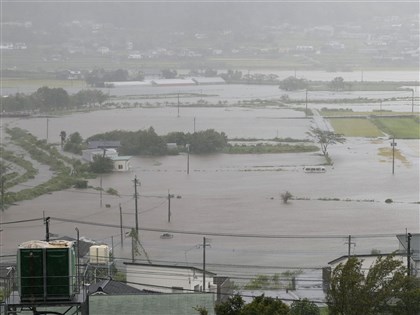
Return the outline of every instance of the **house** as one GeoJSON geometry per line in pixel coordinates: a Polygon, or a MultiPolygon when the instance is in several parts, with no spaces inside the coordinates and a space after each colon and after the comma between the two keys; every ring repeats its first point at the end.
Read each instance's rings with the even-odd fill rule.
{"type": "Polygon", "coordinates": [[[101,149],[97,148],[99,149],[90,149],[82,150],[82,157],[85,161],[89,162],[93,162],[95,156],[104,156],[111,159],[113,161],[114,165],[114,170],[117,171],[123,172],[124,171],[129,171],[131,166],[130,163],[131,156],[119,156],[117,150],[112,148],[108,149],[101,149]]]}
{"type": "Polygon", "coordinates": [[[132,287],[122,282],[117,281],[110,279],[106,279],[89,285],[88,290],[88,295],[120,295],[143,294],[148,294],[141,290],[132,287]]]}
{"type": "Polygon", "coordinates": [[[219,77],[193,77],[192,80],[198,85],[211,85],[222,84],[226,84],[226,82],[223,78],[219,77]]]}
{"type": "Polygon", "coordinates": [[[152,85],[161,87],[162,86],[189,86],[196,85],[196,83],[191,79],[155,79],[157,80],[152,80],[152,85]]]}
{"type": "Polygon", "coordinates": [[[211,272],[205,271],[205,279],[203,276],[203,270],[194,267],[186,266],[154,265],[139,263],[125,263],[126,268],[127,280],[133,287],[144,290],[148,290],[156,292],[167,293],[181,293],[185,294],[193,292],[203,292],[203,281],[205,280],[205,292],[215,293],[216,301],[221,302],[227,300],[229,296],[233,294],[233,285],[229,277],[219,277],[215,274],[211,272]]]}
{"type": "Polygon", "coordinates": [[[88,144],[88,149],[116,149],[120,147],[121,146],[120,141],[101,140],[96,140],[94,141],[89,141],[88,144]]]}
{"type": "Polygon", "coordinates": [[[94,157],[98,155],[100,156],[104,156],[112,159],[116,157],[118,157],[118,152],[114,149],[101,149],[97,148],[99,149],[90,149],[82,150],[82,157],[85,161],[92,162],[94,161],[94,157]]]}
{"type": "Polygon", "coordinates": [[[214,283],[215,274],[206,270],[204,274],[202,269],[186,266],[154,265],[139,263],[133,263],[125,262],[127,277],[127,282],[132,284],[134,288],[152,290],[158,292],[167,293],[200,292],[204,291],[216,293],[217,289],[216,285],[214,283]],[[205,281],[203,290],[203,279],[205,281]]]}
{"type": "Polygon", "coordinates": [[[114,170],[122,172],[127,171],[129,171],[131,167],[130,162],[131,156],[118,156],[114,157],[111,157],[114,163],[114,170]]]}

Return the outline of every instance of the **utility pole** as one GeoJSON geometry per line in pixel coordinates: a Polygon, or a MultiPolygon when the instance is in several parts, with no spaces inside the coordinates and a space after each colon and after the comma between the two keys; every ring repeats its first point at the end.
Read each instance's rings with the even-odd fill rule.
{"type": "Polygon", "coordinates": [[[47,116],[46,123],[46,141],[48,144],[49,129],[49,119],[47,116]]]}
{"type": "Polygon", "coordinates": [[[188,144],[186,144],[187,152],[187,174],[189,174],[189,161],[190,149],[190,145],[188,144]]]}
{"type": "Polygon", "coordinates": [[[76,278],[77,288],[77,292],[80,292],[80,275],[79,277],[80,269],[80,244],[79,229],[76,227],[75,229],[77,233],[77,261],[76,278]]]}
{"type": "Polygon", "coordinates": [[[344,244],[348,244],[348,258],[352,257],[351,256],[351,246],[356,244],[350,240],[352,239],[351,235],[348,236],[348,241],[344,244]]]}
{"type": "Polygon", "coordinates": [[[168,200],[168,223],[170,223],[171,217],[171,197],[169,189],[168,192],[168,198],[167,196],[168,200]]]}
{"type": "Polygon", "coordinates": [[[179,110],[180,105],[179,92],[177,95],[177,117],[180,117],[179,110]]]}
{"type": "Polygon", "coordinates": [[[119,204],[120,220],[120,234],[121,248],[125,247],[124,246],[123,235],[122,218],[122,210],[121,203],[119,204]]]}
{"type": "Polygon", "coordinates": [[[1,211],[4,212],[4,193],[5,195],[4,186],[5,179],[3,175],[5,174],[1,174],[0,182],[1,188],[0,186],[1,200],[1,211]]]}
{"type": "Polygon", "coordinates": [[[414,113],[414,89],[411,89],[412,94],[411,101],[412,109],[412,113],[414,113]]]}
{"type": "Polygon", "coordinates": [[[306,103],[305,110],[305,116],[308,116],[308,111],[307,113],[308,109],[308,91],[306,88],[305,93],[305,105],[306,103]]]}
{"type": "Polygon", "coordinates": [[[196,130],[196,117],[194,117],[194,126],[193,131],[195,134],[196,130]]]}
{"type": "Polygon", "coordinates": [[[50,234],[49,231],[49,225],[50,217],[47,217],[43,220],[45,221],[46,229],[46,234],[45,236],[46,242],[49,242],[49,238],[50,234]]]}
{"type": "Polygon", "coordinates": [[[393,137],[391,145],[392,147],[392,174],[394,174],[395,156],[395,146],[397,146],[397,143],[395,143],[395,138],[393,137]]]}
{"type": "Polygon", "coordinates": [[[206,292],[206,237],[203,237],[203,292],[206,292]]]}
{"type": "Polygon", "coordinates": [[[134,182],[134,192],[135,206],[135,225],[137,237],[138,237],[138,228],[139,230],[138,223],[138,197],[137,186],[141,184],[138,183],[137,177],[135,175],[134,182]]]}
{"type": "Polygon", "coordinates": [[[101,172],[100,179],[100,208],[102,208],[103,200],[103,191],[102,174],[101,172]]]}
{"type": "Polygon", "coordinates": [[[411,241],[412,235],[413,234],[409,233],[407,235],[407,275],[410,276],[411,276],[411,241]]]}

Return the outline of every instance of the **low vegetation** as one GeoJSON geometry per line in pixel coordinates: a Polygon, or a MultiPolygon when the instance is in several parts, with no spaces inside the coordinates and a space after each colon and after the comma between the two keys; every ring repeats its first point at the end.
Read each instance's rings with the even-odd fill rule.
{"type": "Polygon", "coordinates": [[[364,118],[330,118],[329,120],[332,126],[336,132],[342,134],[347,137],[370,137],[374,138],[376,137],[380,137],[384,135],[381,131],[371,120],[364,118]]]}
{"type": "MultiPolygon", "coordinates": [[[[2,199],[4,202],[4,207],[15,202],[25,200],[29,200],[44,194],[69,188],[80,184],[80,179],[92,176],[79,161],[62,156],[54,146],[48,144],[43,140],[39,140],[32,135],[19,128],[14,128],[5,130],[11,137],[11,141],[28,152],[31,158],[45,165],[49,165],[51,170],[54,172],[54,176],[47,181],[33,187],[16,192],[5,191],[2,199]]],[[[28,162],[23,163],[21,159],[10,159],[10,161],[16,161],[27,170],[26,174],[30,173],[33,178],[36,174],[33,170],[32,165],[28,162]]],[[[5,181],[5,187],[10,187],[16,184],[16,180],[9,182],[5,181]]],[[[26,177],[18,179],[21,183],[26,177]]]]}
{"type": "Polygon", "coordinates": [[[410,117],[383,117],[379,118],[379,117],[373,119],[374,124],[377,126],[387,134],[393,137],[400,139],[420,139],[420,117],[416,116],[412,116],[410,117]]]}
{"type": "Polygon", "coordinates": [[[238,144],[232,145],[227,146],[223,151],[224,153],[235,154],[247,154],[280,153],[296,153],[309,152],[313,152],[320,151],[318,147],[314,145],[309,145],[299,144],[295,145],[285,144],[280,143],[275,145],[269,144],[259,143],[255,145],[238,144]]]}

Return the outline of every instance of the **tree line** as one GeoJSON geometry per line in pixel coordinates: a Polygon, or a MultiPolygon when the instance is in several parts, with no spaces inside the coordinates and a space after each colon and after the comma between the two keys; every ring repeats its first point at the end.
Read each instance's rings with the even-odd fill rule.
{"type": "Polygon", "coordinates": [[[188,151],[197,154],[203,154],[219,152],[228,145],[228,139],[224,132],[218,132],[212,129],[192,133],[176,132],[172,132],[163,136],[158,136],[153,127],[146,130],[130,131],[126,131],[118,130],[95,135],[86,139],[87,142],[96,140],[115,141],[120,141],[121,145],[118,152],[122,155],[155,155],[176,154],[180,151],[188,151]],[[175,143],[177,148],[175,149],[168,148],[167,143],[175,143]]]}
{"type": "MultiPolygon", "coordinates": [[[[87,149],[87,143],[91,141],[120,141],[121,146],[118,149],[120,155],[148,155],[157,156],[171,154],[177,154],[181,151],[199,154],[204,154],[218,152],[222,151],[228,144],[226,135],[222,132],[220,133],[210,129],[193,133],[173,132],[163,136],[159,136],[151,126],[148,130],[126,131],[118,130],[94,135],[85,140],[81,136],[78,132],[73,133],[67,136],[64,130],[60,134],[62,147],[64,151],[70,152],[76,154],[81,154],[83,149],[87,149]],[[172,143],[176,144],[176,148],[169,147],[167,143],[172,143]]],[[[93,162],[90,163],[90,170],[95,173],[107,173],[113,171],[113,164],[111,159],[105,156],[98,155],[93,158],[93,162]]]]}
{"type": "Polygon", "coordinates": [[[34,93],[27,95],[23,93],[18,93],[3,98],[2,103],[2,110],[5,112],[47,112],[61,110],[67,110],[89,106],[100,105],[108,99],[109,96],[98,90],[82,90],[70,96],[67,91],[62,88],[50,88],[45,86],[40,88],[34,93]]]}

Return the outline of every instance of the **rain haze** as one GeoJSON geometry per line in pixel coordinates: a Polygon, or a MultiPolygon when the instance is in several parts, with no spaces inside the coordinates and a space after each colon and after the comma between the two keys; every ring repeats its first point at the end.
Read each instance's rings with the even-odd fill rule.
{"type": "Polygon", "coordinates": [[[76,227],[82,238],[110,246],[117,266],[123,268],[123,261],[169,265],[203,267],[203,239],[211,245],[206,248],[206,269],[220,276],[230,277],[240,289],[260,275],[271,276],[289,271],[298,277],[311,279],[309,286],[296,292],[297,296],[323,301],[322,270],[334,259],[347,255],[387,254],[402,249],[396,235],[419,232],[419,1],[248,1],[3,1],[1,5],[1,168],[2,173],[1,258],[5,264],[14,262],[17,246],[25,241],[46,239],[45,217],[50,217],[49,231],[55,238],[76,237],[76,227]],[[95,159],[87,144],[96,141],[117,141],[115,148],[95,147],[101,152],[117,152],[112,157],[115,169],[94,173],[89,167],[95,159]],[[323,152],[316,130],[338,136],[323,152]],[[140,249],[135,254],[132,245],[132,233],[138,227],[140,249]],[[46,160],[29,145],[35,145],[43,154],[50,152],[46,160]],[[61,168],[49,160],[52,156],[63,164],[61,168]],[[72,180],[87,186],[66,185],[72,180]]]}

